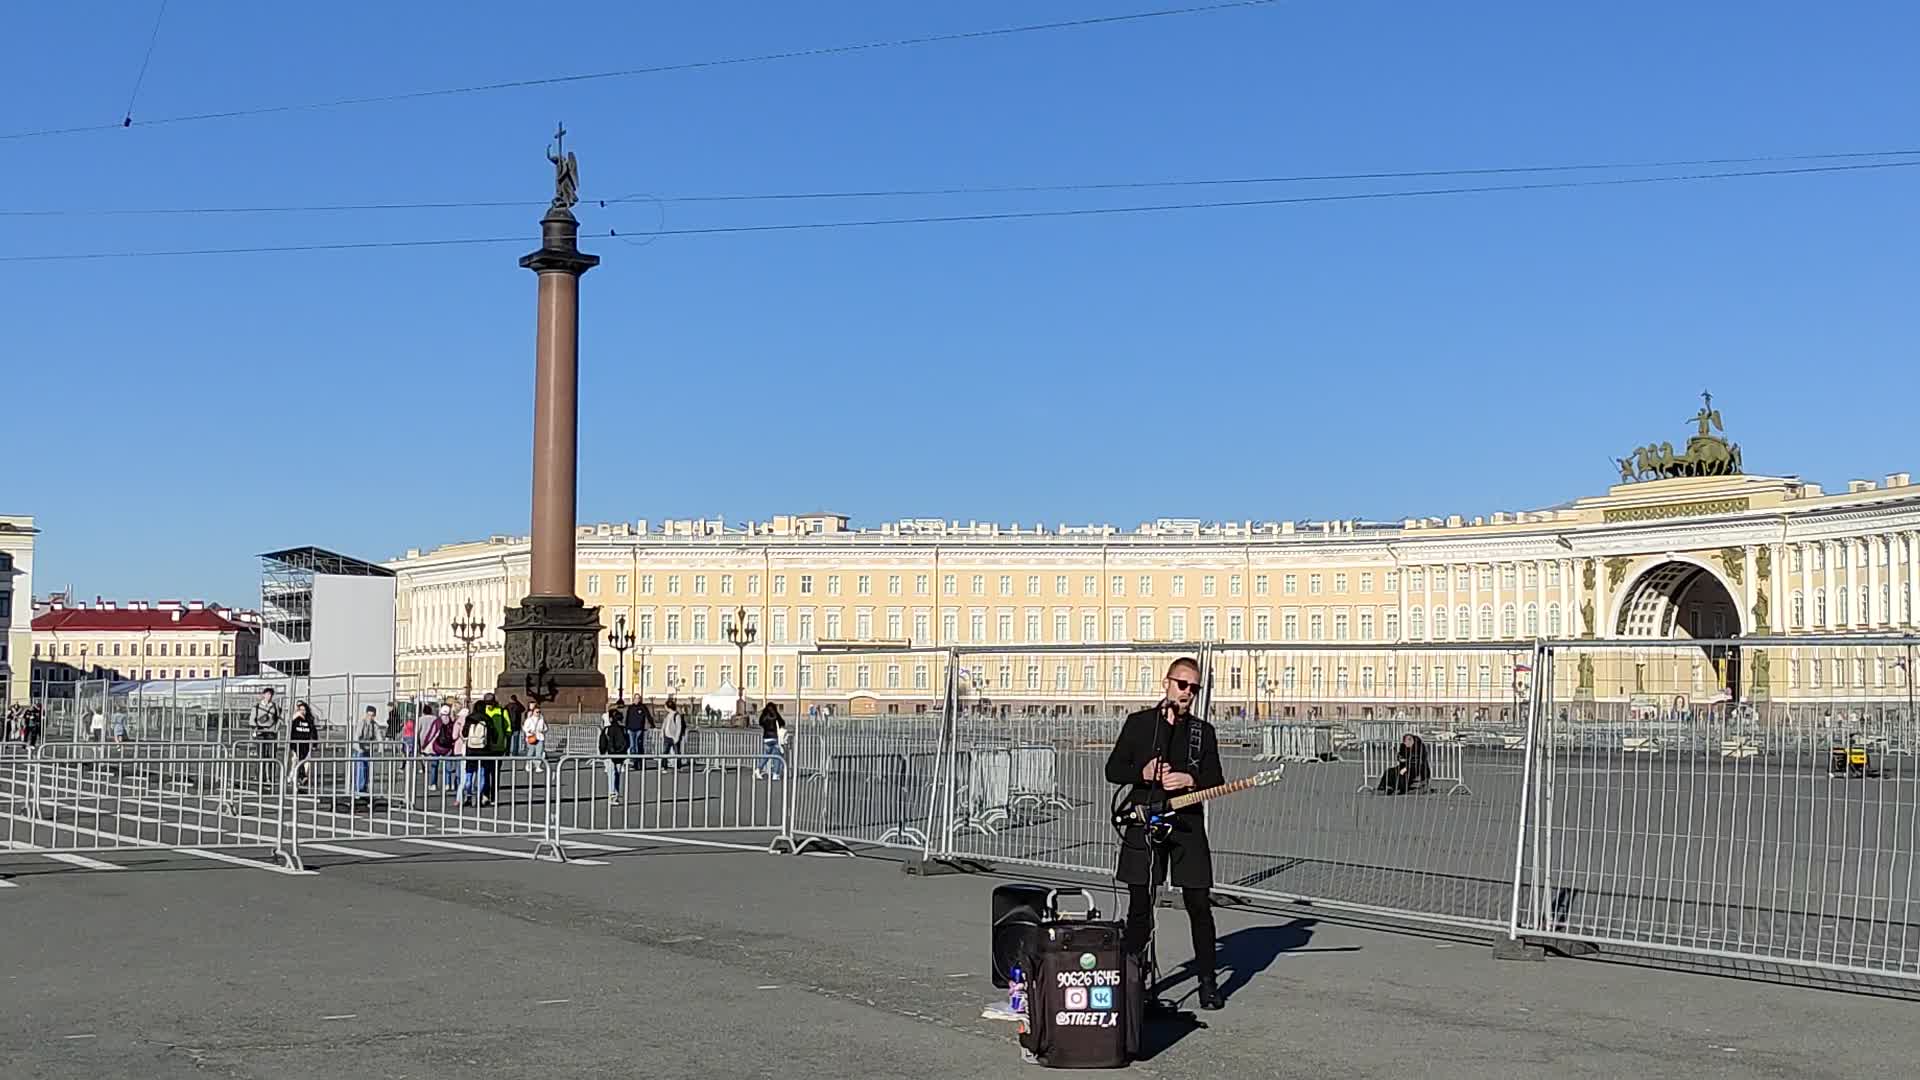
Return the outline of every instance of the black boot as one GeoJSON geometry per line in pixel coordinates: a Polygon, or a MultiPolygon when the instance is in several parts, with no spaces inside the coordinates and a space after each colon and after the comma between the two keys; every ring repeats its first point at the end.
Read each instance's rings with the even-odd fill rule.
{"type": "Polygon", "coordinates": [[[1211,972],[1201,976],[1199,980],[1198,999],[1201,1010],[1209,1011],[1217,1011],[1223,1008],[1224,1000],[1218,988],[1215,976],[1211,972]]]}

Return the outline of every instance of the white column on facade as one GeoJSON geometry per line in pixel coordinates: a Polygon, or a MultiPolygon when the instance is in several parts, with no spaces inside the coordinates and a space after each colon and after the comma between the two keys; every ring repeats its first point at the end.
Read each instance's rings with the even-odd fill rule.
{"type": "Polygon", "coordinates": [[[1822,556],[1822,569],[1821,585],[1824,593],[1827,616],[1822,629],[1833,630],[1838,626],[1839,605],[1834,593],[1835,579],[1835,561],[1837,553],[1837,545],[1830,541],[1824,541],[1820,544],[1822,556]]]}
{"type": "Polygon", "coordinates": [[[1885,619],[1881,597],[1880,578],[1878,556],[1885,537],[1869,536],[1866,542],[1868,601],[1865,615],[1869,625],[1875,627],[1882,625],[1885,619]]]}
{"type": "Polygon", "coordinates": [[[1492,598],[1491,605],[1493,610],[1494,630],[1492,637],[1496,640],[1500,639],[1503,631],[1502,618],[1502,601],[1501,578],[1504,570],[1500,563],[1494,562],[1491,568],[1491,584],[1492,598]]]}
{"type": "MultiPolygon", "coordinates": [[[[1853,577],[1859,573],[1859,558],[1853,549],[1853,540],[1837,540],[1825,560],[1829,576],[1834,572],[1834,555],[1844,549],[1847,554],[1847,568],[1839,577],[1839,585],[1847,591],[1847,623],[1860,623],[1860,613],[1859,596],[1853,587],[1853,577]]],[[[1834,617],[1834,625],[1845,628],[1845,624],[1838,620],[1841,607],[1831,596],[1826,601],[1826,608],[1834,617]]]]}
{"type": "Polygon", "coordinates": [[[1469,564],[1468,569],[1468,588],[1467,592],[1468,626],[1459,629],[1465,632],[1461,635],[1471,640],[1477,640],[1479,597],[1479,564],[1469,564]]]}
{"type": "Polygon", "coordinates": [[[1582,593],[1583,587],[1579,560],[1565,560],[1566,566],[1562,576],[1565,605],[1563,616],[1567,621],[1570,637],[1579,637],[1583,631],[1581,624],[1580,606],[1584,599],[1582,593]]]}
{"type": "Polygon", "coordinates": [[[1736,613],[1735,627],[1731,628],[1732,632],[1753,632],[1756,628],[1752,625],[1753,617],[1752,613],[1758,593],[1754,552],[1753,547],[1743,547],[1744,585],[1743,589],[1744,599],[1742,609],[1736,613]]]}
{"type": "Polygon", "coordinates": [[[1425,637],[1429,640],[1433,640],[1434,634],[1434,629],[1432,625],[1432,616],[1434,593],[1434,576],[1437,571],[1435,566],[1427,565],[1423,574],[1424,590],[1423,602],[1425,609],[1423,613],[1423,625],[1426,629],[1425,637]]]}
{"type": "Polygon", "coordinates": [[[1920,617],[1920,531],[1908,532],[1904,539],[1907,552],[1905,583],[1907,598],[1905,615],[1910,626],[1920,617]]]}
{"type": "Polygon", "coordinates": [[[1547,629],[1548,602],[1546,564],[1546,560],[1535,560],[1534,566],[1536,573],[1534,602],[1538,611],[1539,623],[1536,632],[1544,636],[1547,629]]]}
{"type": "Polygon", "coordinates": [[[1399,608],[1398,623],[1399,629],[1396,640],[1402,641],[1407,640],[1407,624],[1409,614],[1407,610],[1408,590],[1406,577],[1407,568],[1402,566],[1396,576],[1398,588],[1398,602],[1399,608]]]}
{"type": "Polygon", "coordinates": [[[1793,544],[1791,549],[1798,557],[1800,567],[1799,578],[1799,591],[1802,597],[1802,624],[1794,629],[1809,629],[1815,627],[1813,616],[1813,599],[1812,556],[1809,544],[1793,544]]]}
{"type": "Polygon", "coordinates": [[[1786,601],[1790,592],[1785,583],[1789,564],[1787,560],[1788,546],[1784,544],[1773,545],[1772,572],[1770,577],[1771,597],[1771,632],[1780,633],[1788,628],[1789,609],[1786,601]]]}

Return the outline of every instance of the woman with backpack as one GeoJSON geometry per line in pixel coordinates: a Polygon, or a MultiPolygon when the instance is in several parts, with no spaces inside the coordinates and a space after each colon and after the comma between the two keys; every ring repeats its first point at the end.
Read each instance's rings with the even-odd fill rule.
{"type": "Polygon", "coordinates": [[[457,742],[451,705],[441,704],[429,725],[422,748],[427,758],[427,792],[436,794],[441,788],[441,775],[444,770],[446,789],[453,790],[457,781],[454,758],[457,742]]]}
{"type": "Polygon", "coordinates": [[[466,804],[469,791],[473,794],[478,806],[492,806],[493,802],[489,783],[488,764],[484,757],[487,753],[491,736],[489,718],[477,709],[467,712],[460,743],[466,757],[460,796],[462,803],[466,804]]]}

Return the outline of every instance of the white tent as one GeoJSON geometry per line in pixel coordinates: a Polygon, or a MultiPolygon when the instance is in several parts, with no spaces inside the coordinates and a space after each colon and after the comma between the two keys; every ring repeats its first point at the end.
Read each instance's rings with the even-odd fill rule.
{"type": "Polygon", "coordinates": [[[740,695],[736,689],[723,682],[717,690],[702,697],[701,704],[703,708],[711,709],[722,715],[730,716],[737,709],[740,695]]]}

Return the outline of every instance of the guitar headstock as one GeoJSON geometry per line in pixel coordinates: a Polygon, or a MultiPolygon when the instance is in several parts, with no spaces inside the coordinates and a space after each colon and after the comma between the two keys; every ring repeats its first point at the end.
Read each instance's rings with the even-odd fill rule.
{"type": "Polygon", "coordinates": [[[1282,778],[1284,771],[1284,767],[1266,770],[1256,774],[1249,778],[1254,786],[1264,786],[1279,782],[1282,778]]]}

